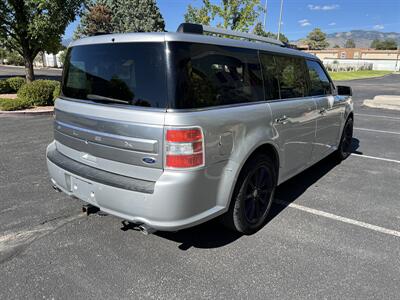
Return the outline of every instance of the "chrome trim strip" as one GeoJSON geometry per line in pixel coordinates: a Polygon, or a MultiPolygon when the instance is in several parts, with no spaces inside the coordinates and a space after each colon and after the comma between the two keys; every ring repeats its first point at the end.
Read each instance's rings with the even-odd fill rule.
{"type": "Polygon", "coordinates": [[[90,141],[118,148],[147,153],[158,153],[158,140],[151,140],[136,138],[131,137],[119,136],[112,134],[96,131],[75,126],[56,120],[55,123],[55,129],[60,132],[67,135],[80,139],[87,141],[90,141]]]}
{"type": "MultiPolygon", "coordinates": [[[[95,157],[98,157],[113,161],[121,162],[122,163],[140,166],[147,166],[142,160],[143,158],[148,156],[148,153],[138,152],[131,150],[123,149],[110,146],[103,144],[98,143],[84,140],[67,135],[56,130],[54,130],[54,139],[60,143],[68,147],[78,151],[83,155],[87,153],[95,157]]],[[[153,153],[150,155],[157,160],[152,166],[152,167],[160,169],[163,167],[162,160],[162,155],[153,153]]]]}

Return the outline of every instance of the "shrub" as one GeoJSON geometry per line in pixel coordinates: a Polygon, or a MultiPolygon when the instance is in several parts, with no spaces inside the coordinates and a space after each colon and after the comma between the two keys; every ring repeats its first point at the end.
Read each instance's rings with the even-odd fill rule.
{"type": "Polygon", "coordinates": [[[0,110],[7,111],[19,110],[26,109],[32,107],[31,103],[28,102],[24,100],[18,99],[0,99],[0,110]]]}
{"type": "Polygon", "coordinates": [[[55,87],[54,91],[53,92],[53,103],[60,95],[61,91],[61,87],[59,82],[56,83],[58,83],[55,87]]]}
{"type": "Polygon", "coordinates": [[[18,91],[26,82],[24,78],[22,77],[11,77],[6,80],[8,83],[10,87],[13,91],[14,92],[18,92],[18,91]]]}
{"type": "Polygon", "coordinates": [[[7,80],[2,79],[4,80],[0,80],[0,94],[4,94],[11,93],[12,91],[12,90],[7,80]]]}
{"type": "Polygon", "coordinates": [[[26,101],[30,103],[35,106],[40,106],[53,105],[54,101],[53,100],[53,94],[56,87],[59,83],[58,81],[46,80],[37,80],[30,83],[23,85],[18,92],[18,98],[26,101]]]}

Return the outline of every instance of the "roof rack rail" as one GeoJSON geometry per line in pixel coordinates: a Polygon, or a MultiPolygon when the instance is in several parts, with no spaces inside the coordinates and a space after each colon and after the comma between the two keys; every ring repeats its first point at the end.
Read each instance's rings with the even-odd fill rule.
{"type": "Polygon", "coordinates": [[[251,40],[252,41],[263,42],[281,46],[285,46],[285,44],[278,40],[247,33],[230,30],[203,25],[190,23],[183,23],[178,26],[177,32],[184,33],[201,34],[208,33],[238,37],[245,39],[251,40]]]}

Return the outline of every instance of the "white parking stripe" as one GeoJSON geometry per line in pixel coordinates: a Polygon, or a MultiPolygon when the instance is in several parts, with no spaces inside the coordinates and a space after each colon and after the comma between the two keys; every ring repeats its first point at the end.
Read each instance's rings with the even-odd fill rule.
{"type": "Polygon", "coordinates": [[[275,199],[274,202],[286,206],[293,208],[313,214],[334,220],[364,228],[378,232],[390,235],[397,237],[400,237],[400,231],[393,230],[378,226],[363,222],[348,218],[329,213],[319,210],[300,205],[277,199],[275,199]]]}
{"type": "Polygon", "coordinates": [[[361,154],[353,153],[352,152],[351,156],[361,157],[365,158],[378,160],[390,162],[399,163],[400,165],[400,161],[398,160],[391,159],[378,157],[361,154]]]}
{"type": "Polygon", "coordinates": [[[400,132],[389,131],[379,130],[364,128],[360,128],[356,127],[354,128],[355,130],[368,131],[382,133],[392,134],[399,135],[400,135],[400,132]]]}
{"type": "Polygon", "coordinates": [[[396,120],[400,120],[400,117],[393,117],[385,116],[377,115],[363,114],[359,114],[357,113],[354,115],[359,116],[374,117],[380,118],[391,119],[396,120]]]}

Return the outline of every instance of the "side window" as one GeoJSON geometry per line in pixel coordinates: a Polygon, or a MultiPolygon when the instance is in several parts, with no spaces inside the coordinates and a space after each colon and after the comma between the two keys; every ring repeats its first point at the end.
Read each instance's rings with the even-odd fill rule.
{"type": "Polygon", "coordinates": [[[176,108],[196,108],[232,104],[245,103],[263,100],[263,89],[261,69],[258,59],[257,51],[246,49],[213,45],[182,43],[171,43],[170,48],[175,55],[174,59],[176,72],[175,104],[176,108]]]}
{"type": "Polygon", "coordinates": [[[278,77],[280,90],[280,94],[282,99],[289,98],[304,97],[306,94],[307,88],[305,76],[305,72],[304,62],[302,58],[293,57],[287,56],[275,56],[276,63],[278,68],[278,77]]]}
{"type": "Polygon", "coordinates": [[[265,94],[265,100],[271,100],[280,98],[279,89],[278,71],[274,55],[264,53],[260,53],[260,58],[262,66],[265,94]]]}
{"type": "Polygon", "coordinates": [[[325,72],[321,66],[318,62],[314,61],[307,60],[307,64],[310,80],[311,85],[310,90],[310,96],[312,96],[327,95],[332,93],[331,88],[331,84],[325,72]]]}

